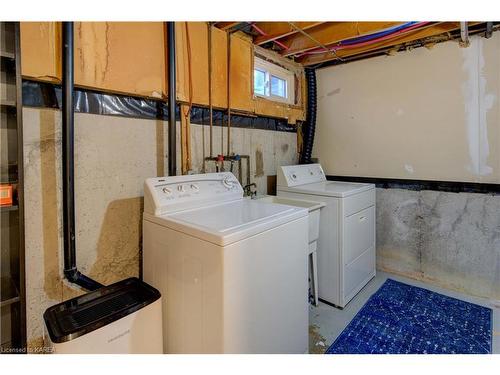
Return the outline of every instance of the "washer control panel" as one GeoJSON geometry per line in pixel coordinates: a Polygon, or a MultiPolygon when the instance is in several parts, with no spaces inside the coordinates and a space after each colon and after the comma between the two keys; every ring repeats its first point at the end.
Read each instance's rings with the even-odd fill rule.
{"type": "Polygon", "coordinates": [[[277,184],[279,186],[291,187],[296,186],[313,183],[317,182],[326,181],[326,177],[322,168],[320,164],[300,164],[302,165],[283,166],[278,169],[277,184]]]}
{"type": "Polygon", "coordinates": [[[172,212],[199,207],[205,205],[238,199],[243,197],[243,190],[237,178],[231,172],[223,172],[221,173],[212,173],[192,175],[151,178],[146,180],[144,190],[145,198],[144,207],[144,211],[152,214],[159,215],[172,212]]]}

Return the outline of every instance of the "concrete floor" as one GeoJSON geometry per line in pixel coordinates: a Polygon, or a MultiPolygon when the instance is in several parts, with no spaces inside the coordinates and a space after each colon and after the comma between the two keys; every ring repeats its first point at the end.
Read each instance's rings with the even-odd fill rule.
{"type": "Polygon", "coordinates": [[[309,323],[309,352],[313,354],[322,354],[331,345],[366,302],[371,295],[377,291],[387,278],[391,278],[408,284],[420,287],[469,302],[488,307],[493,308],[493,354],[500,354],[500,305],[497,300],[495,303],[486,299],[471,296],[448,290],[407,278],[386,273],[378,272],[376,277],[370,281],[360,293],[342,310],[320,302],[318,306],[310,306],[309,323]]]}

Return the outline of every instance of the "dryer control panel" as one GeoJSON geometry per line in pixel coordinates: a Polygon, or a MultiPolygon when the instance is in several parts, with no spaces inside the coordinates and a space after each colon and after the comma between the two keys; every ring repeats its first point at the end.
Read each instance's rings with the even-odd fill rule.
{"type": "Polygon", "coordinates": [[[199,207],[243,198],[243,190],[237,178],[230,172],[224,172],[220,173],[212,173],[191,175],[160,177],[147,179],[144,186],[144,212],[155,215],[160,215],[199,207]]]}
{"type": "Polygon", "coordinates": [[[277,186],[292,187],[307,184],[319,182],[326,181],[326,177],[322,168],[320,164],[303,164],[299,165],[283,166],[278,168],[277,181],[277,186]]]}

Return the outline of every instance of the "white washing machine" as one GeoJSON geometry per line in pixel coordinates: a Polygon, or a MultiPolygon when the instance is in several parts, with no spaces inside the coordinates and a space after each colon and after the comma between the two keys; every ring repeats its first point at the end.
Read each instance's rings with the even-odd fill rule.
{"type": "Polygon", "coordinates": [[[321,300],[342,308],[374,277],[376,272],[375,255],[375,188],[374,184],[328,181],[320,164],[308,164],[304,165],[284,166],[278,169],[277,184],[277,195],[293,198],[299,198],[323,202],[327,205],[321,210],[319,238],[317,252],[319,296],[321,300]]]}
{"type": "Polygon", "coordinates": [[[304,353],[308,351],[307,254],[304,250],[308,243],[308,213],[306,209],[244,199],[242,187],[231,172],[147,179],[145,186],[143,233],[143,279],[161,291],[163,302],[164,350],[168,353],[304,353]]]}

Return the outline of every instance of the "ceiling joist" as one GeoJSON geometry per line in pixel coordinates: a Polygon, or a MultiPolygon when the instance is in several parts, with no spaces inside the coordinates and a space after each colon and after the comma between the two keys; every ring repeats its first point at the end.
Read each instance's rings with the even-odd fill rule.
{"type": "MultiPolygon", "coordinates": [[[[259,29],[263,31],[265,35],[260,35],[254,39],[254,44],[259,45],[295,34],[298,31],[287,22],[256,22],[255,24],[259,29]]],[[[324,22],[295,22],[293,23],[303,30],[307,30],[319,25],[324,22]]]]}
{"type": "MultiPolygon", "coordinates": [[[[298,33],[279,40],[289,48],[281,53],[284,57],[298,54],[319,47],[318,42],[323,45],[330,45],[346,39],[360,36],[398,25],[402,22],[327,22],[325,23],[306,31],[308,35],[307,36],[302,33],[298,33]]],[[[297,28],[301,26],[296,24],[297,28]]]]}
{"type": "MultiPolygon", "coordinates": [[[[339,47],[339,43],[350,39],[375,33],[404,24],[404,21],[392,22],[383,22],[216,22],[215,26],[221,29],[230,31],[243,26],[250,27],[244,31],[252,37],[254,45],[263,45],[272,41],[274,48],[278,46],[281,56],[288,57],[305,66],[312,66],[332,60],[351,60],[361,56],[367,56],[386,53],[390,50],[400,49],[420,43],[433,43],[433,37],[439,37],[440,41],[449,38],[450,32],[456,32],[460,27],[460,22],[423,22],[418,26],[408,29],[373,42],[365,42],[358,45],[344,46],[339,47]]],[[[469,22],[469,26],[478,26],[480,22],[469,22]]]]}
{"type": "MultiPolygon", "coordinates": [[[[394,38],[365,46],[349,49],[336,50],[336,55],[340,58],[344,58],[364,53],[371,51],[389,47],[399,45],[417,40],[426,38],[450,32],[459,28],[459,22],[443,22],[445,23],[435,24],[431,26],[413,30],[406,34],[402,34],[394,38]]],[[[296,60],[305,66],[314,65],[331,60],[335,58],[330,52],[321,52],[323,53],[304,55],[296,60]]]]}

